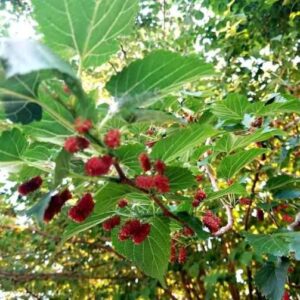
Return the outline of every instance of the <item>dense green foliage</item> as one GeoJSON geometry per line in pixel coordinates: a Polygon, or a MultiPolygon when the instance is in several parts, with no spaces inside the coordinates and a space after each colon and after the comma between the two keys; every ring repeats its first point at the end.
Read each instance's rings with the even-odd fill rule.
{"type": "Polygon", "coordinates": [[[300,276],[300,202],[300,136],[299,132],[300,96],[300,1],[272,0],[205,1],[189,0],[90,0],[55,0],[51,1],[33,0],[29,4],[21,1],[4,1],[0,7],[11,17],[0,22],[6,24],[1,29],[0,66],[0,165],[1,169],[0,234],[0,291],[6,299],[265,299],[275,300],[299,298],[300,276]],[[10,36],[10,27],[20,18],[36,22],[37,40],[19,40],[10,36]],[[127,222],[133,219],[139,219],[150,231],[142,242],[137,242],[134,234],[124,242],[120,236],[127,222]],[[80,222],[70,212],[85,193],[91,193],[95,203],[91,213],[80,222]],[[87,166],[90,158],[109,155],[114,159],[110,170],[93,177],[87,166]],[[73,196],[54,217],[45,217],[53,202],[53,195],[68,188],[73,196]],[[166,166],[162,172],[169,182],[166,188],[161,177],[140,164],[139,156],[146,152],[152,163],[162,160],[166,166]],[[39,189],[25,196],[20,195],[20,184],[40,175],[44,183],[39,189]],[[75,125],[78,119],[91,121],[93,127],[79,134],[75,125]],[[81,146],[75,151],[70,137],[79,136],[89,142],[89,147],[81,146]],[[107,134],[117,128],[121,134],[121,143],[107,142],[107,134]],[[121,220],[113,230],[107,231],[104,224],[117,214],[121,220]],[[151,191],[137,183],[140,175],[151,179],[151,191]],[[120,208],[119,199],[126,199],[128,205],[120,208]],[[177,253],[175,263],[172,256],[175,244],[177,253]]]}

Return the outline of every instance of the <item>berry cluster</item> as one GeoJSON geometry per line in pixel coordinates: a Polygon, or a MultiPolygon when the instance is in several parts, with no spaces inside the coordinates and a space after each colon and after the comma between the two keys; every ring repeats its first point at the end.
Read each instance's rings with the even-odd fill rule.
{"type": "Polygon", "coordinates": [[[72,196],[71,192],[67,189],[65,189],[65,190],[51,197],[50,201],[46,210],[45,210],[43,218],[46,223],[50,222],[54,217],[54,216],[60,212],[65,202],[72,198],[72,196]]]}
{"type": "Polygon", "coordinates": [[[121,220],[120,216],[116,215],[117,216],[114,216],[108,219],[102,223],[102,226],[105,231],[110,231],[117,226],[120,225],[121,220]]]}
{"type": "Polygon", "coordinates": [[[21,184],[18,188],[18,192],[23,196],[25,196],[39,189],[43,182],[42,178],[39,176],[35,176],[37,177],[32,178],[29,180],[21,184]]]}
{"type": "Polygon", "coordinates": [[[119,240],[122,241],[130,239],[136,244],[140,244],[147,238],[149,234],[151,229],[151,225],[148,223],[141,223],[141,221],[136,219],[131,219],[133,220],[128,220],[122,227],[119,233],[119,240]]]}
{"type": "MultiPolygon", "coordinates": [[[[166,169],[166,165],[161,160],[157,160],[153,165],[154,169],[154,171],[158,173],[155,175],[141,175],[136,177],[135,182],[136,186],[142,189],[147,190],[153,189],[159,192],[160,193],[165,193],[170,191],[170,185],[168,177],[164,175],[165,169],[166,169]]],[[[140,165],[144,172],[150,171],[152,169],[152,165],[150,160],[147,154],[146,153],[142,153],[139,157],[140,165]]]]}
{"type": "Polygon", "coordinates": [[[194,207],[198,207],[203,200],[207,197],[206,193],[202,190],[197,190],[196,194],[194,195],[194,199],[192,203],[193,208],[194,207]]]}
{"type": "Polygon", "coordinates": [[[177,260],[179,264],[183,264],[186,262],[187,256],[187,249],[183,246],[178,247],[178,249],[177,250],[177,245],[175,240],[173,240],[171,241],[170,258],[170,262],[174,264],[177,260]]]}
{"type": "Polygon", "coordinates": [[[120,199],[118,202],[118,206],[119,208],[123,208],[127,206],[128,205],[128,201],[125,199],[120,199]]]}
{"type": "Polygon", "coordinates": [[[92,195],[89,193],[88,193],[84,195],[83,196],[77,203],[77,204],[70,209],[68,214],[71,219],[78,223],[82,222],[90,215],[93,210],[95,203],[94,203],[92,195]]]}
{"type": "Polygon", "coordinates": [[[64,147],[65,150],[70,153],[75,153],[85,149],[89,147],[89,141],[83,137],[80,137],[76,136],[74,137],[70,137],[65,140],[64,147]]]}
{"type": "Polygon", "coordinates": [[[108,131],[104,138],[104,143],[105,143],[107,147],[114,149],[120,146],[121,142],[121,134],[119,130],[117,129],[113,129],[108,131]]]}
{"type": "Polygon", "coordinates": [[[112,157],[108,155],[105,155],[101,157],[93,157],[88,160],[85,165],[85,170],[87,175],[92,176],[97,176],[104,175],[108,173],[113,162],[113,161],[112,157]]]}
{"type": "Polygon", "coordinates": [[[249,198],[245,198],[243,197],[239,199],[239,203],[242,205],[247,206],[251,204],[252,202],[253,201],[249,198]]]}
{"type": "Polygon", "coordinates": [[[212,211],[208,210],[209,211],[206,211],[202,219],[204,225],[213,233],[217,232],[219,230],[221,223],[221,222],[220,218],[215,215],[214,215],[212,211]]]}

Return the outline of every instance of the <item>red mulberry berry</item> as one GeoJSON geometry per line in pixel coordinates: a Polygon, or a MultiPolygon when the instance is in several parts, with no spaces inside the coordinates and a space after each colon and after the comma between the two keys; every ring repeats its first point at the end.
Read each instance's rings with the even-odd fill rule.
{"type": "Polygon", "coordinates": [[[67,152],[74,153],[85,149],[89,147],[89,141],[86,139],[82,137],[70,137],[66,139],[64,144],[64,148],[67,152]]]}
{"type": "Polygon", "coordinates": [[[128,205],[128,201],[125,199],[121,199],[120,201],[119,199],[118,206],[119,208],[123,208],[127,206],[128,205]]]}
{"type": "Polygon", "coordinates": [[[132,240],[135,244],[140,244],[147,238],[149,234],[151,229],[151,225],[148,223],[144,223],[146,224],[141,224],[139,228],[135,231],[133,235],[132,240]]]}
{"type": "Polygon", "coordinates": [[[53,196],[52,196],[48,206],[44,213],[44,217],[43,218],[46,223],[50,222],[54,217],[54,216],[60,212],[65,202],[72,198],[72,196],[71,192],[67,189],[66,189],[60,193],[53,196]]]}
{"type": "Polygon", "coordinates": [[[209,230],[213,233],[218,231],[220,227],[221,221],[219,218],[210,211],[206,211],[202,219],[204,225],[209,228],[209,230]]]}
{"type": "Polygon", "coordinates": [[[197,175],[196,176],[196,181],[198,182],[202,182],[203,180],[203,175],[199,175],[201,174],[197,175]]]}
{"type": "Polygon", "coordinates": [[[273,210],[278,213],[279,212],[288,208],[289,206],[289,205],[284,203],[282,204],[281,204],[275,207],[273,210]]]}
{"type": "Polygon", "coordinates": [[[192,230],[190,227],[186,226],[183,228],[183,234],[188,237],[191,236],[195,235],[194,234],[193,228],[192,230]]]}
{"type": "Polygon", "coordinates": [[[243,205],[250,205],[252,202],[253,201],[249,198],[240,198],[239,201],[240,204],[243,205]]]}
{"type": "Polygon", "coordinates": [[[175,263],[177,258],[176,243],[173,239],[171,242],[170,255],[170,261],[171,263],[175,263]]]}
{"type": "Polygon", "coordinates": [[[198,190],[195,195],[194,198],[196,200],[200,201],[200,202],[204,200],[207,196],[205,192],[202,190],[198,190]]]}
{"type": "Polygon", "coordinates": [[[89,159],[85,165],[85,169],[86,173],[90,176],[97,176],[104,175],[108,173],[110,168],[112,164],[112,157],[107,155],[100,157],[94,157],[90,159],[89,159]]]}
{"type": "Polygon", "coordinates": [[[108,147],[113,149],[119,147],[121,142],[120,143],[121,135],[121,134],[119,130],[117,129],[113,129],[108,131],[104,138],[104,142],[108,147]]]}
{"type": "Polygon", "coordinates": [[[196,199],[195,198],[192,202],[192,206],[195,208],[199,206],[201,202],[202,201],[200,201],[196,199]]]}
{"type": "Polygon", "coordinates": [[[92,127],[93,125],[91,120],[78,118],[75,121],[74,126],[76,131],[81,134],[87,133],[92,127]]]}
{"type": "Polygon", "coordinates": [[[170,186],[168,177],[167,177],[163,175],[155,175],[153,179],[154,179],[154,184],[158,192],[163,193],[169,192],[170,190],[170,186]]]}
{"type": "Polygon", "coordinates": [[[180,264],[184,264],[186,260],[187,256],[187,251],[185,247],[180,247],[178,251],[178,261],[180,264]]]}
{"type": "Polygon", "coordinates": [[[283,300],[289,300],[290,299],[288,291],[285,291],[283,296],[282,299],[283,300]]]}
{"type": "Polygon", "coordinates": [[[122,227],[119,233],[119,239],[122,241],[129,239],[133,239],[132,240],[135,244],[139,244],[143,242],[147,237],[150,233],[151,225],[147,223],[143,224],[138,220],[134,219],[126,222],[122,227]]]}
{"type": "Polygon", "coordinates": [[[35,190],[39,189],[42,184],[43,181],[41,177],[40,176],[36,176],[28,181],[23,183],[18,187],[18,191],[21,195],[25,196],[32,192],[37,191],[35,190]]]}
{"type": "Polygon", "coordinates": [[[154,187],[154,180],[152,176],[148,176],[142,175],[141,176],[137,176],[135,180],[135,183],[137,187],[148,190],[154,187]]]}
{"type": "Polygon", "coordinates": [[[263,210],[259,209],[257,209],[257,215],[256,213],[257,218],[259,221],[263,221],[264,219],[264,214],[263,210]]]}
{"type": "Polygon", "coordinates": [[[284,222],[291,223],[295,220],[294,219],[292,216],[285,214],[282,216],[282,219],[284,222]]]}
{"type": "Polygon", "coordinates": [[[115,216],[114,216],[108,219],[104,222],[102,224],[103,229],[106,231],[110,231],[114,228],[119,225],[121,220],[119,215],[118,217],[117,215],[115,216]]]}
{"type": "Polygon", "coordinates": [[[151,169],[151,163],[149,158],[147,154],[145,153],[143,153],[139,155],[139,160],[141,167],[145,173],[151,169]]]}
{"type": "Polygon", "coordinates": [[[91,194],[87,193],[80,199],[78,203],[69,210],[69,217],[74,220],[74,221],[79,223],[84,221],[91,213],[93,210],[95,204],[93,200],[93,198],[91,194]]]}
{"type": "Polygon", "coordinates": [[[165,171],[166,167],[165,163],[162,161],[161,160],[157,160],[154,165],[154,167],[158,174],[163,175],[165,171]]]}
{"type": "Polygon", "coordinates": [[[152,148],[156,143],[156,141],[147,141],[145,144],[147,147],[152,148]]]}

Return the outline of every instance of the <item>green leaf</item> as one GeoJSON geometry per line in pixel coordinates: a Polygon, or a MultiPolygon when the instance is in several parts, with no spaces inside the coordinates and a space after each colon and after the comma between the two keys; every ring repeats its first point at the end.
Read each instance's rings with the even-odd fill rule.
{"type": "Polygon", "coordinates": [[[254,248],[257,253],[262,254],[267,254],[275,256],[288,256],[292,251],[298,260],[300,259],[300,232],[286,232],[284,233],[265,234],[253,235],[255,234],[245,233],[243,234],[250,245],[254,248]]]}
{"type": "Polygon", "coordinates": [[[227,120],[242,121],[244,117],[244,114],[248,111],[249,107],[251,104],[247,99],[245,96],[237,94],[231,93],[233,94],[228,94],[228,95],[225,100],[218,102],[213,106],[212,111],[216,116],[224,120],[227,120]]]}
{"type": "Polygon", "coordinates": [[[115,154],[118,158],[122,164],[135,171],[136,172],[141,172],[141,168],[138,159],[139,154],[141,154],[145,149],[144,145],[138,144],[134,144],[132,145],[128,145],[122,146],[119,148],[115,150],[115,154]]]}
{"type": "Polygon", "coordinates": [[[280,176],[273,177],[268,180],[265,188],[272,192],[274,198],[281,199],[295,199],[300,197],[300,178],[288,175],[278,175],[280,176]]]}
{"type": "Polygon", "coordinates": [[[94,199],[96,202],[95,207],[92,214],[83,222],[79,224],[74,222],[70,223],[67,227],[63,235],[62,243],[73,236],[79,233],[97,225],[103,222],[107,218],[115,212],[117,202],[121,198],[125,197],[129,193],[136,191],[136,190],[126,185],[114,183],[108,183],[99,190],[94,197],[94,199]]]}
{"type": "Polygon", "coordinates": [[[24,126],[24,132],[31,136],[37,137],[38,139],[56,144],[60,146],[65,138],[75,133],[73,126],[74,119],[71,113],[64,106],[57,102],[53,100],[53,97],[43,89],[39,89],[39,102],[44,108],[42,119],[38,122],[33,122],[24,126]]]}
{"type": "Polygon", "coordinates": [[[261,292],[268,300],[281,300],[284,293],[284,286],[287,279],[287,274],[289,265],[288,261],[281,260],[275,263],[273,262],[267,262],[257,273],[255,277],[255,281],[261,292]]]}
{"type": "Polygon", "coordinates": [[[21,131],[15,128],[11,130],[3,132],[0,138],[0,163],[2,166],[5,165],[10,166],[13,164],[18,164],[22,163],[22,159],[21,157],[23,153],[24,153],[28,146],[28,143],[25,137],[21,132],[21,131]]]}
{"type": "Polygon", "coordinates": [[[94,0],[82,2],[81,0],[54,0],[43,2],[37,0],[33,0],[35,17],[39,24],[41,30],[44,34],[47,44],[55,50],[66,57],[78,55],[84,67],[94,66],[98,66],[106,61],[113,54],[117,52],[119,44],[117,38],[129,34],[132,30],[138,10],[138,0],[115,0],[111,1],[105,0],[94,0]]]}
{"type": "Polygon", "coordinates": [[[164,281],[164,276],[167,270],[168,266],[170,250],[170,233],[169,224],[166,218],[154,217],[147,222],[151,223],[151,228],[150,233],[147,239],[140,245],[135,245],[131,240],[125,241],[119,241],[118,236],[118,230],[114,230],[112,236],[112,241],[116,251],[123,255],[130,260],[135,264],[147,275],[158,279],[162,284],[164,281]]]}
{"type": "Polygon", "coordinates": [[[68,175],[69,171],[71,157],[72,157],[71,153],[67,152],[63,149],[62,149],[57,156],[55,160],[54,179],[54,186],[58,186],[64,178],[68,175]]]}
{"type": "Polygon", "coordinates": [[[267,152],[267,150],[263,149],[252,149],[244,151],[240,151],[232,155],[230,155],[224,158],[221,162],[219,166],[217,171],[218,175],[218,177],[223,178],[227,178],[227,179],[231,178],[240,170],[255,159],[257,156],[267,152]]]}
{"type": "Polygon", "coordinates": [[[174,160],[178,157],[184,154],[189,150],[195,147],[200,145],[204,142],[206,138],[214,136],[217,132],[213,128],[206,126],[193,125],[183,129],[178,130],[174,133],[166,138],[159,141],[154,145],[151,155],[152,159],[160,159],[168,163],[174,160]]]}
{"type": "Polygon", "coordinates": [[[29,40],[25,41],[21,40],[5,39],[1,44],[0,58],[5,72],[6,80],[0,79],[0,98],[4,106],[6,115],[11,121],[26,124],[30,123],[35,120],[39,121],[42,116],[42,110],[37,98],[38,88],[42,80],[48,79],[55,76],[65,80],[75,92],[81,93],[81,86],[70,66],[53,53],[46,47],[33,40],[29,40]]]}
{"type": "Polygon", "coordinates": [[[175,191],[184,189],[188,188],[192,186],[196,183],[195,179],[193,175],[187,168],[175,167],[171,166],[166,168],[165,175],[169,178],[171,191],[175,191]]]}
{"type": "Polygon", "coordinates": [[[265,129],[260,129],[256,131],[253,133],[243,136],[237,136],[231,133],[228,133],[223,136],[217,143],[215,147],[215,151],[221,152],[225,152],[230,153],[240,148],[244,148],[255,142],[259,142],[267,140],[272,137],[276,135],[280,135],[281,136],[286,134],[281,130],[268,128],[263,128],[265,129]]]}
{"type": "Polygon", "coordinates": [[[240,195],[245,195],[246,193],[246,192],[245,188],[241,185],[237,183],[235,183],[227,188],[216,192],[212,192],[208,194],[206,199],[204,200],[206,204],[208,202],[213,202],[213,201],[221,198],[231,194],[240,195]]]}
{"type": "Polygon", "coordinates": [[[51,199],[52,193],[52,191],[48,193],[29,209],[26,213],[27,216],[35,218],[37,222],[42,223],[45,211],[47,208],[51,199]]]}
{"type": "Polygon", "coordinates": [[[141,60],[136,61],[132,63],[126,68],[116,75],[107,83],[106,87],[112,96],[116,97],[121,106],[127,108],[130,106],[138,106],[152,103],[168,94],[181,88],[185,83],[189,83],[214,74],[213,67],[195,56],[184,57],[172,52],[162,50],[158,50],[148,55],[141,60]]]}

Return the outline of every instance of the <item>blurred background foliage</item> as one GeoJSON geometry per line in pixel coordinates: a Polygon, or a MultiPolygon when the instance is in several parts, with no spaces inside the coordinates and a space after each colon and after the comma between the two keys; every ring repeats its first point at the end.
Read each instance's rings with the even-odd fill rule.
{"type": "MultiPolygon", "coordinates": [[[[66,224],[63,217],[65,213],[49,225],[40,227],[19,214],[25,206],[16,195],[16,180],[12,176],[8,183],[3,173],[0,207],[0,298],[8,299],[176,299],[227,299],[248,299],[249,264],[260,265],[264,258],[257,254],[237,237],[243,227],[237,223],[234,233],[229,233],[223,241],[216,239],[190,244],[187,263],[170,265],[167,280],[167,286],[162,287],[158,281],[145,276],[112,249],[107,234],[98,226],[68,241],[61,247],[57,247],[66,224]]],[[[300,1],[286,0],[202,0],[140,0],[140,13],[136,21],[137,31],[132,35],[122,40],[119,52],[107,64],[83,74],[83,84],[100,102],[109,103],[109,97],[102,89],[107,79],[132,61],[155,49],[161,48],[173,50],[186,54],[201,55],[214,64],[220,75],[214,82],[193,84],[176,99],[171,97],[158,105],[163,105],[165,110],[189,121],[190,116],[196,117],[204,109],[204,105],[223,98],[230,91],[246,94],[253,101],[271,101],[277,92],[290,93],[300,100],[300,1]]],[[[280,168],[289,174],[300,175],[299,118],[295,113],[280,119],[267,120],[275,127],[289,131],[285,141],[273,139],[264,146],[272,149],[275,154],[264,163],[265,173],[280,168]]],[[[36,36],[34,22],[31,18],[31,6],[29,1],[15,0],[1,0],[0,33],[2,38],[14,34],[36,36]],[[27,29],[20,32],[20,25],[27,29]]],[[[287,287],[292,299],[299,299],[300,283],[300,266],[292,262],[287,287]]],[[[275,225],[269,219],[263,222],[252,215],[250,224],[262,233],[286,225],[280,214],[269,216],[276,219],[275,225]]],[[[299,203],[295,201],[286,209],[293,214],[299,209],[299,203]]],[[[237,220],[246,213],[243,207],[238,207],[234,213],[237,220]]],[[[134,136],[144,143],[146,138],[140,136],[140,126],[134,136]]],[[[264,179],[262,175],[257,185],[258,193],[264,179]]],[[[265,203],[257,199],[257,208],[264,207],[265,203]]],[[[264,299],[257,291],[253,299],[264,299]]],[[[28,177],[29,170],[25,170],[24,178],[28,177]]],[[[23,178],[20,172],[18,180],[23,178]]]]}

